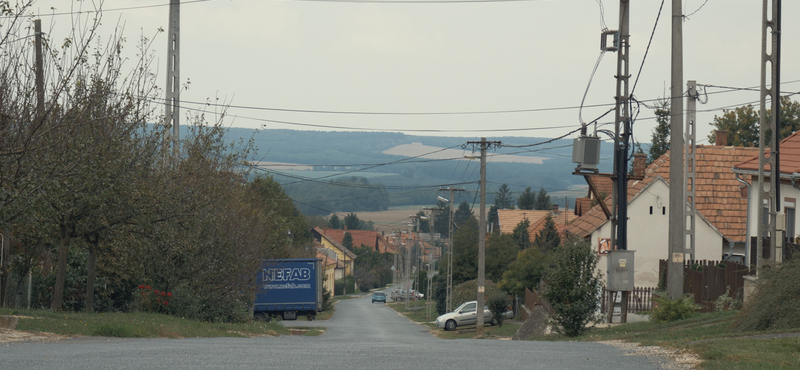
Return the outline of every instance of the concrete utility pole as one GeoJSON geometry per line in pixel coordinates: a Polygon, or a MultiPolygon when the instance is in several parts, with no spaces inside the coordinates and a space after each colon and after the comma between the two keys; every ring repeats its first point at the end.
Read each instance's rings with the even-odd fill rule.
{"type": "Polygon", "coordinates": [[[180,92],[180,0],[170,0],[168,31],[167,66],[167,77],[165,103],[165,125],[171,128],[171,135],[169,136],[172,146],[173,161],[176,161],[179,153],[179,118],[180,114],[179,110],[180,92]]]}
{"type": "Polygon", "coordinates": [[[696,88],[696,81],[691,80],[687,82],[688,89],[686,119],[686,127],[684,155],[684,167],[686,171],[686,177],[684,183],[684,187],[689,205],[686,217],[687,223],[685,231],[685,239],[688,244],[686,247],[686,252],[691,255],[693,260],[695,255],[696,201],[695,197],[696,167],[695,145],[696,141],[696,103],[698,99],[698,94],[696,88]]]}
{"type": "Polygon", "coordinates": [[[760,125],[758,185],[759,193],[758,199],[768,199],[769,203],[767,210],[760,204],[755,205],[760,209],[757,226],[757,274],[760,274],[765,262],[763,258],[764,239],[765,235],[769,235],[769,246],[770,256],[767,264],[778,264],[782,263],[785,223],[785,215],[781,213],[779,148],[780,140],[780,59],[781,0],[763,0],[762,30],[761,77],[761,88],[759,121],[760,125]],[[766,121],[767,98],[770,99],[772,114],[770,121],[766,121]],[[766,166],[770,166],[769,181],[769,186],[764,186],[766,166]],[[767,143],[771,148],[769,157],[766,157],[767,143]],[[763,212],[769,212],[769,218],[763,217],[763,212]],[[767,133],[770,129],[772,134],[771,138],[767,138],[767,133]],[[771,14],[769,14],[770,4],[771,2],[771,14]]]}
{"type": "Polygon", "coordinates": [[[670,177],[669,228],[668,245],[669,245],[667,290],[670,299],[677,299],[683,296],[683,272],[685,249],[685,233],[686,225],[685,216],[686,200],[684,187],[683,152],[683,71],[682,23],[683,19],[681,0],[672,0],[672,19],[671,96],[670,103],[671,107],[670,126],[671,133],[670,140],[670,177]]]}
{"type": "Polygon", "coordinates": [[[448,240],[447,261],[446,294],[446,311],[451,312],[453,308],[452,305],[452,275],[453,253],[453,235],[454,199],[455,192],[462,192],[466,190],[464,189],[448,188],[440,188],[439,191],[449,191],[449,199],[447,199],[449,206],[448,240]]]}
{"type": "Polygon", "coordinates": [[[485,256],[486,212],[486,150],[493,145],[497,146],[501,145],[499,141],[488,142],[485,138],[481,138],[481,142],[469,142],[467,144],[478,145],[481,151],[480,160],[480,188],[479,239],[478,262],[477,292],[476,333],[476,338],[482,338],[484,334],[484,307],[485,279],[485,256]]]}

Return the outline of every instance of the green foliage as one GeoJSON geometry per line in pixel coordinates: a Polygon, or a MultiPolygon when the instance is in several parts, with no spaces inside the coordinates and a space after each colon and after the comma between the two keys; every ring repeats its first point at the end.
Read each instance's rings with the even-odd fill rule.
{"type": "Polygon", "coordinates": [[[433,224],[435,233],[439,233],[441,235],[445,238],[449,236],[450,211],[450,207],[448,203],[441,200],[438,200],[434,208],[442,209],[438,211],[433,211],[434,222],[433,224]]]}
{"type": "Polygon", "coordinates": [[[716,312],[717,311],[734,310],[738,310],[742,308],[743,300],[743,294],[741,293],[736,297],[731,296],[730,287],[727,287],[726,293],[719,296],[714,302],[716,312]]]}
{"type": "Polygon", "coordinates": [[[322,305],[322,310],[324,311],[328,311],[332,309],[333,308],[332,295],[333,292],[330,291],[325,283],[328,279],[328,276],[324,276],[323,279],[322,305]]]}
{"type": "Polygon", "coordinates": [[[530,248],[519,252],[516,258],[509,265],[507,271],[503,274],[502,279],[498,285],[499,288],[513,295],[518,296],[524,295],[524,288],[536,289],[544,275],[548,262],[547,256],[542,254],[538,248],[530,248]]]}
{"type": "Polygon", "coordinates": [[[475,220],[475,216],[473,214],[470,204],[466,201],[462,201],[457,208],[454,213],[453,220],[455,228],[460,228],[469,220],[475,220]]]}
{"type": "Polygon", "coordinates": [[[515,200],[514,200],[513,193],[507,184],[503,183],[499,188],[494,199],[494,205],[501,209],[514,209],[515,200]]]}
{"type": "Polygon", "coordinates": [[[795,259],[783,262],[780,267],[771,269],[764,269],[760,275],[758,285],[754,295],[748,299],[748,301],[736,316],[734,328],[739,331],[749,331],[783,329],[793,329],[800,328],[800,259],[795,259]]]}
{"type": "Polygon", "coordinates": [[[359,230],[363,229],[362,221],[361,221],[355,213],[349,213],[345,216],[344,221],[344,226],[345,226],[347,230],[359,230]]]}
{"type": "Polygon", "coordinates": [[[667,295],[663,294],[656,294],[653,299],[656,304],[650,313],[650,317],[651,321],[662,322],[669,322],[681,320],[689,318],[693,316],[699,307],[694,303],[694,299],[692,295],[685,295],[684,297],[673,300],[669,299],[667,295]]]}
{"type": "Polygon", "coordinates": [[[498,322],[499,326],[502,326],[504,320],[503,313],[508,309],[509,301],[508,296],[502,293],[496,292],[486,296],[487,297],[486,301],[489,308],[492,313],[492,317],[498,322]]]}
{"type": "Polygon", "coordinates": [[[334,214],[333,213],[328,221],[328,226],[332,229],[343,229],[343,223],[335,213],[334,214]]]}
{"type": "Polygon", "coordinates": [[[342,239],[342,246],[343,246],[349,250],[353,250],[353,240],[352,235],[348,232],[344,232],[344,235],[342,239]]]}
{"type": "Polygon", "coordinates": [[[521,210],[534,210],[537,203],[537,196],[533,191],[532,193],[531,187],[527,187],[518,198],[517,201],[518,208],[521,210]]]}
{"type": "Polygon", "coordinates": [[[545,254],[555,249],[560,244],[561,240],[552,217],[548,214],[545,219],[545,223],[543,227],[536,236],[533,245],[539,249],[545,254]]]}
{"type": "Polygon", "coordinates": [[[487,279],[494,281],[500,281],[511,263],[517,258],[519,248],[512,236],[508,234],[503,234],[497,233],[489,236],[486,242],[485,259],[485,275],[487,279]]]}
{"type": "MultiPolygon", "coordinates": [[[[457,308],[460,305],[465,302],[477,300],[477,280],[470,280],[457,285],[454,284],[452,295],[452,301],[453,309],[457,308]]],[[[484,297],[489,297],[498,294],[502,295],[503,293],[496,285],[495,283],[489,280],[485,280],[484,288],[485,286],[484,297]]]]}
{"type": "Polygon", "coordinates": [[[433,296],[432,297],[436,304],[436,308],[438,315],[442,315],[446,313],[446,299],[447,289],[446,274],[443,274],[441,270],[439,271],[441,272],[434,277],[433,296]]]}
{"type": "Polygon", "coordinates": [[[589,241],[577,238],[571,238],[554,251],[552,262],[545,275],[546,289],[543,295],[550,303],[554,311],[552,319],[557,325],[560,332],[570,337],[579,335],[587,330],[586,325],[597,322],[601,319],[596,313],[600,306],[600,293],[601,285],[600,278],[596,273],[598,256],[592,249],[589,241]]]}
{"type": "Polygon", "coordinates": [[[353,276],[348,276],[345,278],[336,280],[334,284],[334,295],[341,295],[346,294],[344,290],[346,287],[346,293],[351,294],[355,293],[356,282],[356,278],[353,276]]]}
{"type": "Polygon", "coordinates": [[[453,256],[452,281],[453,285],[457,285],[463,282],[477,278],[477,264],[479,236],[478,223],[474,217],[470,217],[458,230],[454,232],[453,241],[453,256]]]}
{"type": "Polygon", "coordinates": [[[534,210],[552,210],[553,206],[549,196],[543,186],[536,195],[534,206],[534,210]]]}
{"type": "Polygon", "coordinates": [[[658,106],[655,111],[656,119],[656,127],[652,130],[651,141],[647,162],[648,165],[652,163],[669,150],[670,142],[671,138],[670,133],[670,119],[671,113],[668,99],[661,99],[657,101],[658,106]]]}
{"type": "MultiPolygon", "coordinates": [[[[722,116],[715,116],[711,125],[717,130],[728,132],[727,144],[735,146],[758,147],[759,131],[759,115],[752,105],[747,105],[724,111],[722,116]]],[[[709,136],[709,143],[716,143],[716,133],[712,132],[709,136]]]]}
{"type": "Polygon", "coordinates": [[[528,228],[530,227],[530,222],[526,217],[515,227],[513,231],[512,236],[515,241],[520,249],[526,249],[530,247],[531,243],[530,236],[528,232],[528,228]]]}

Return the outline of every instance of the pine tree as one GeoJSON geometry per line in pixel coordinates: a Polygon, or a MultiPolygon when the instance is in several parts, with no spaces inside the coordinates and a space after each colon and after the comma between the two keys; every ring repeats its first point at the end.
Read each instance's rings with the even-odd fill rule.
{"type": "Polygon", "coordinates": [[[498,209],[514,209],[514,197],[511,195],[513,194],[508,185],[504,183],[499,188],[496,194],[494,201],[494,205],[498,207],[498,209]]]}
{"type": "Polygon", "coordinates": [[[345,232],[342,241],[342,245],[346,248],[350,250],[354,249],[353,248],[353,240],[352,236],[349,232],[345,232]]]}
{"type": "Polygon", "coordinates": [[[530,223],[527,218],[520,221],[513,231],[513,237],[519,247],[523,250],[528,248],[531,246],[530,237],[528,230],[530,223]]]}
{"type": "Polygon", "coordinates": [[[336,214],[333,214],[330,218],[328,222],[328,226],[332,229],[342,229],[342,223],[336,214]]]}
{"type": "Polygon", "coordinates": [[[560,244],[561,240],[552,217],[549,215],[546,217],[544,226],[536,236],[533,245],[537,247],[543,254],[553,250],[560,244]]]}
{"type": "Polygon", "coordinates": [[[518,196],[517,203],[519,210],[533,210],[536,202],[536,194],[531,191],[531,187],[527,187],[519,197],[518,196]]]}
{"type": "Polygon", "coordinates": [[[539,210],[552,210],[552,204],[550,200],[550,196],[547,194],[546,190],[542,187],[536,195],[535,199],[534,208],[532,209],[539,210]]]}
{"type": "Polygon", "coordinates": [[[670,117],[671,113],[669,103],[666,99],[662,101],[659,101],[659,106],[655,111],[657,125],[653,130],[651,138],[651,144],[647,161],[648,165],[652,163],[662,155],[666,153],[669,149],[670,143],[670,117]]]}

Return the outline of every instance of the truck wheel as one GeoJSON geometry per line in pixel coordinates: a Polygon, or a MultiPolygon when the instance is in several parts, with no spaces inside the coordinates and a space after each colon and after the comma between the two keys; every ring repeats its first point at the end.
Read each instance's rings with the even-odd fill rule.
{"type": "Polygon", "coordinates": [[[450,331],[455,331],[457,326],[455,321],[453,320],[448,320],[445,325],[445,330],[450,331]]]}
{"type": "Polygon", "coordinates": [[[260,313],[255,313],[253,319],[255,321],[265,321],[269,322],[269,321],[265,315],[263,314],[265,313],[258,312],[260,313]]]}

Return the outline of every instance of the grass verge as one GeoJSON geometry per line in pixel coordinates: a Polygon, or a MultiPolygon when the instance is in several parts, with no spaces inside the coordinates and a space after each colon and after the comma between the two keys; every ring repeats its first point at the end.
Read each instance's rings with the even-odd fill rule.
{"type": "Polygon", "coordinates": [[[734,319],[735,311],[698,314],[691,318],[670,323],[660,323],[642,322],[618,325],[608,328],[593,328],[586,334],[577,338],[570,338],[554,335],[544,337],[532,338],[538,340],[569,340],[592,341],[617,340],[639,343],[646,346],[657,346],[695,353],[704,361],[698,367],[704,369],[796,369],[800,360],[800,337],[756,339],[746,337],[754,335],[777,334],[790,332],[790,330],[779,330],[759,332],[736,332],[730,329],[734,319]]]}
{"type": "Polygon", "coordinates": [[[64,335],[95,336],[147,338],[159,337],[168,338],[203,337],[250,337],[272,335],[290,335],[289,331],[278,323],[255,322],[237,323],[212,323],[189,320],[167,315],[141,312],[119,313],[54,312],[47,310],[20,310],[0,309],[0,315],[16,315],[21,317],[16,330],[46,332],[64,335]]]}

